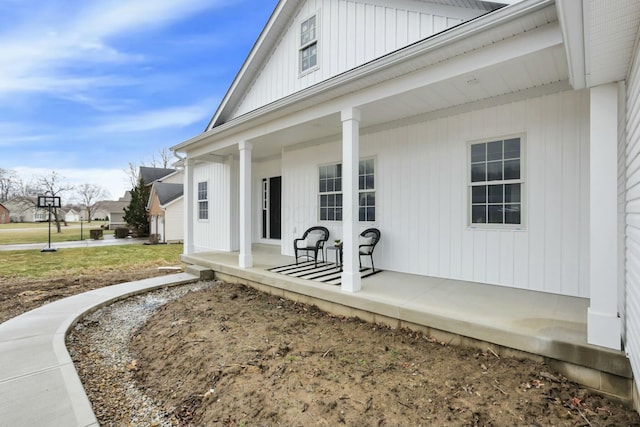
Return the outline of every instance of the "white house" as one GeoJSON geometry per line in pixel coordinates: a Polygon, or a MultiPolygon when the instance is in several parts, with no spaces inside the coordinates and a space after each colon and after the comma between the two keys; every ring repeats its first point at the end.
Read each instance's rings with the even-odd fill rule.
{"type": "Polygon", "coordinates": [[[584,1],[525,0],[517,2],[388,0],[281,0],[204,132],[171,148],[185,156],[185,253],[239,250],[239,267],[252,267],[252,242],[279,245],[283,254],[293,255],[293,240],[311,225],[323,225],[344,242],[343,292],[358,292],[362,286],[358,272],[357,236],[364,228],[377,227],[383,236],[375,255],[375,266],[394,271],[588,298],[588,343],[620,351],[623,342],[638,383],[640,368],[640,135],[640,62],[638,40],[640,3],[634,0],[584,1]]]}
{"type": "Polygon", "coordinates": [[[183,182],[176,183],[157,181],[153,183],[147,208],[150,218],[150,233],[157,236],[159,242],[164,243],[181,243],[184,238],[184,216],[183,193],[183,182]]]}

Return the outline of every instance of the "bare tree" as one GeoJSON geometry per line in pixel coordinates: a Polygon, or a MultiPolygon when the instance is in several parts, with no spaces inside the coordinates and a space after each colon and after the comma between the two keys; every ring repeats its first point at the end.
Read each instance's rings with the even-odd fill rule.
{"type": "MultiPolygon", "coordinates": [[[[56,171],[52,171],[50,175],[44,176],[40,176],[37,180],[37,185],[43,195],[50,196],[56,196],[60,197],[64,193],[73,189],[73,186],[65,182],[65,179],[60,176],[56,171]]],[[[53,208],[52,212],[53,212],[58,233],[61,233],[60,218],[60,213],[58,208],[53,208]]]]}
{"type": "Polygon", "coordinates": [[[18,180],[17,175],[15,171],[6,169],[0,168],[0,202],[4,202],[10,199],[17,192],[18,188],[18,180]]]}
{"type": "Polygon", "coordinates": [[[151,166],[158,168],[169,168],[173,160],[173,156],[171,151],[166,147],[162,147],[164,148],[159,149],[156,158],[156,154],[152,155],[151,166]]]}
{"type": "Polygon", "coordinates": [[[139,180],[139,172],[140,166],[144,166],[144,163],[138,164],[134,162],[129,162],[128,165],[128,169],[123,170],[127,175],[130,181],[130,188],[135,188],[139,180]]]}
{"type": "Polygon", "coordinates": [[[100,202],[108,197],[107,192],[103,187],[95,184],[83,184],[78,186],[76,190],[80,199],[80,203],[85,209],[87,213],[87,221],[91,222],[93,216],[96,210],[100,208],[100,202]]]}

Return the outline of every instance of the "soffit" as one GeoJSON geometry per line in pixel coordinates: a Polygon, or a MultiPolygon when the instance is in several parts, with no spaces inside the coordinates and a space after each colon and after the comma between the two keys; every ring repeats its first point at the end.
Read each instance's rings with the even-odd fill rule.
{"type": "Polygon", "coordinates": [[[586,84],[590,87],[626,79],[636,40],[640,21],[640,2],[636,0],[588,0],[583,2],[585,45],[585,66],[586,84]]]}

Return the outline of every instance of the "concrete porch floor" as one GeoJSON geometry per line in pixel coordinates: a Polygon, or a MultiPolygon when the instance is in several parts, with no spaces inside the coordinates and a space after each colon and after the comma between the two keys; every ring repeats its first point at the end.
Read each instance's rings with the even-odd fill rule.
{"type": "Polygon", "coordinates": [[[216,278],[250,285],[270,293],[317,306],[326,311],[341,315],[356,316],[372,322],[381,322],[397,327],[408,327],[419,330],[444,342],[472,346],[485,350],[489,348],[497,354],[531,358],[545,362],[571,380],[603,393],[631,402],[633,390],[632,373],[628,359],[623,352],[587,344],[587,299],[477,283],[385,271],[362,280],[362,291],[355,293],[343,292],[340,287],[269,272],[268,268],[295,263],[294,257],[280,255],[280,246],[256,244],[253,248],[253,267],[246,269],[238,267],[238,252],[204,252],[181,256],[184,262],[213,270],[216,278]]]}

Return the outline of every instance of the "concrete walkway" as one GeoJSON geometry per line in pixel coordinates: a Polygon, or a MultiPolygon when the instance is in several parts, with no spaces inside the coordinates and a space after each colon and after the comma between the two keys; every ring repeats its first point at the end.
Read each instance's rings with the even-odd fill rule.
{"type": "Polygon", "coordinates": [[[0,324],[0,427],[65,426],[99,426],[65,345],[66,333],[84,313],[106,305],[121,298],[168,286],[178,285],[197,280],[197,276],[185,272],[173,275],[164,276],[97,289],[50,303],[0,324]]]}
{"type": "MultiPolygon", "coordinates": [[[[101,240],[95,240],[89,239],[78,241],[56,242],[51,244],[51,247],[57,249],[68,248],[91,247],[98,247],[118,245],[137,244],[142,244],[148,241],[148,238],[131,238],[117,239],[112,235],[107,235],[101,240]]],[[[40,250],[48,247],[48,243],[23,244],[16,244],[0,245],[0,251],[19,250],[40,250]]]]}

